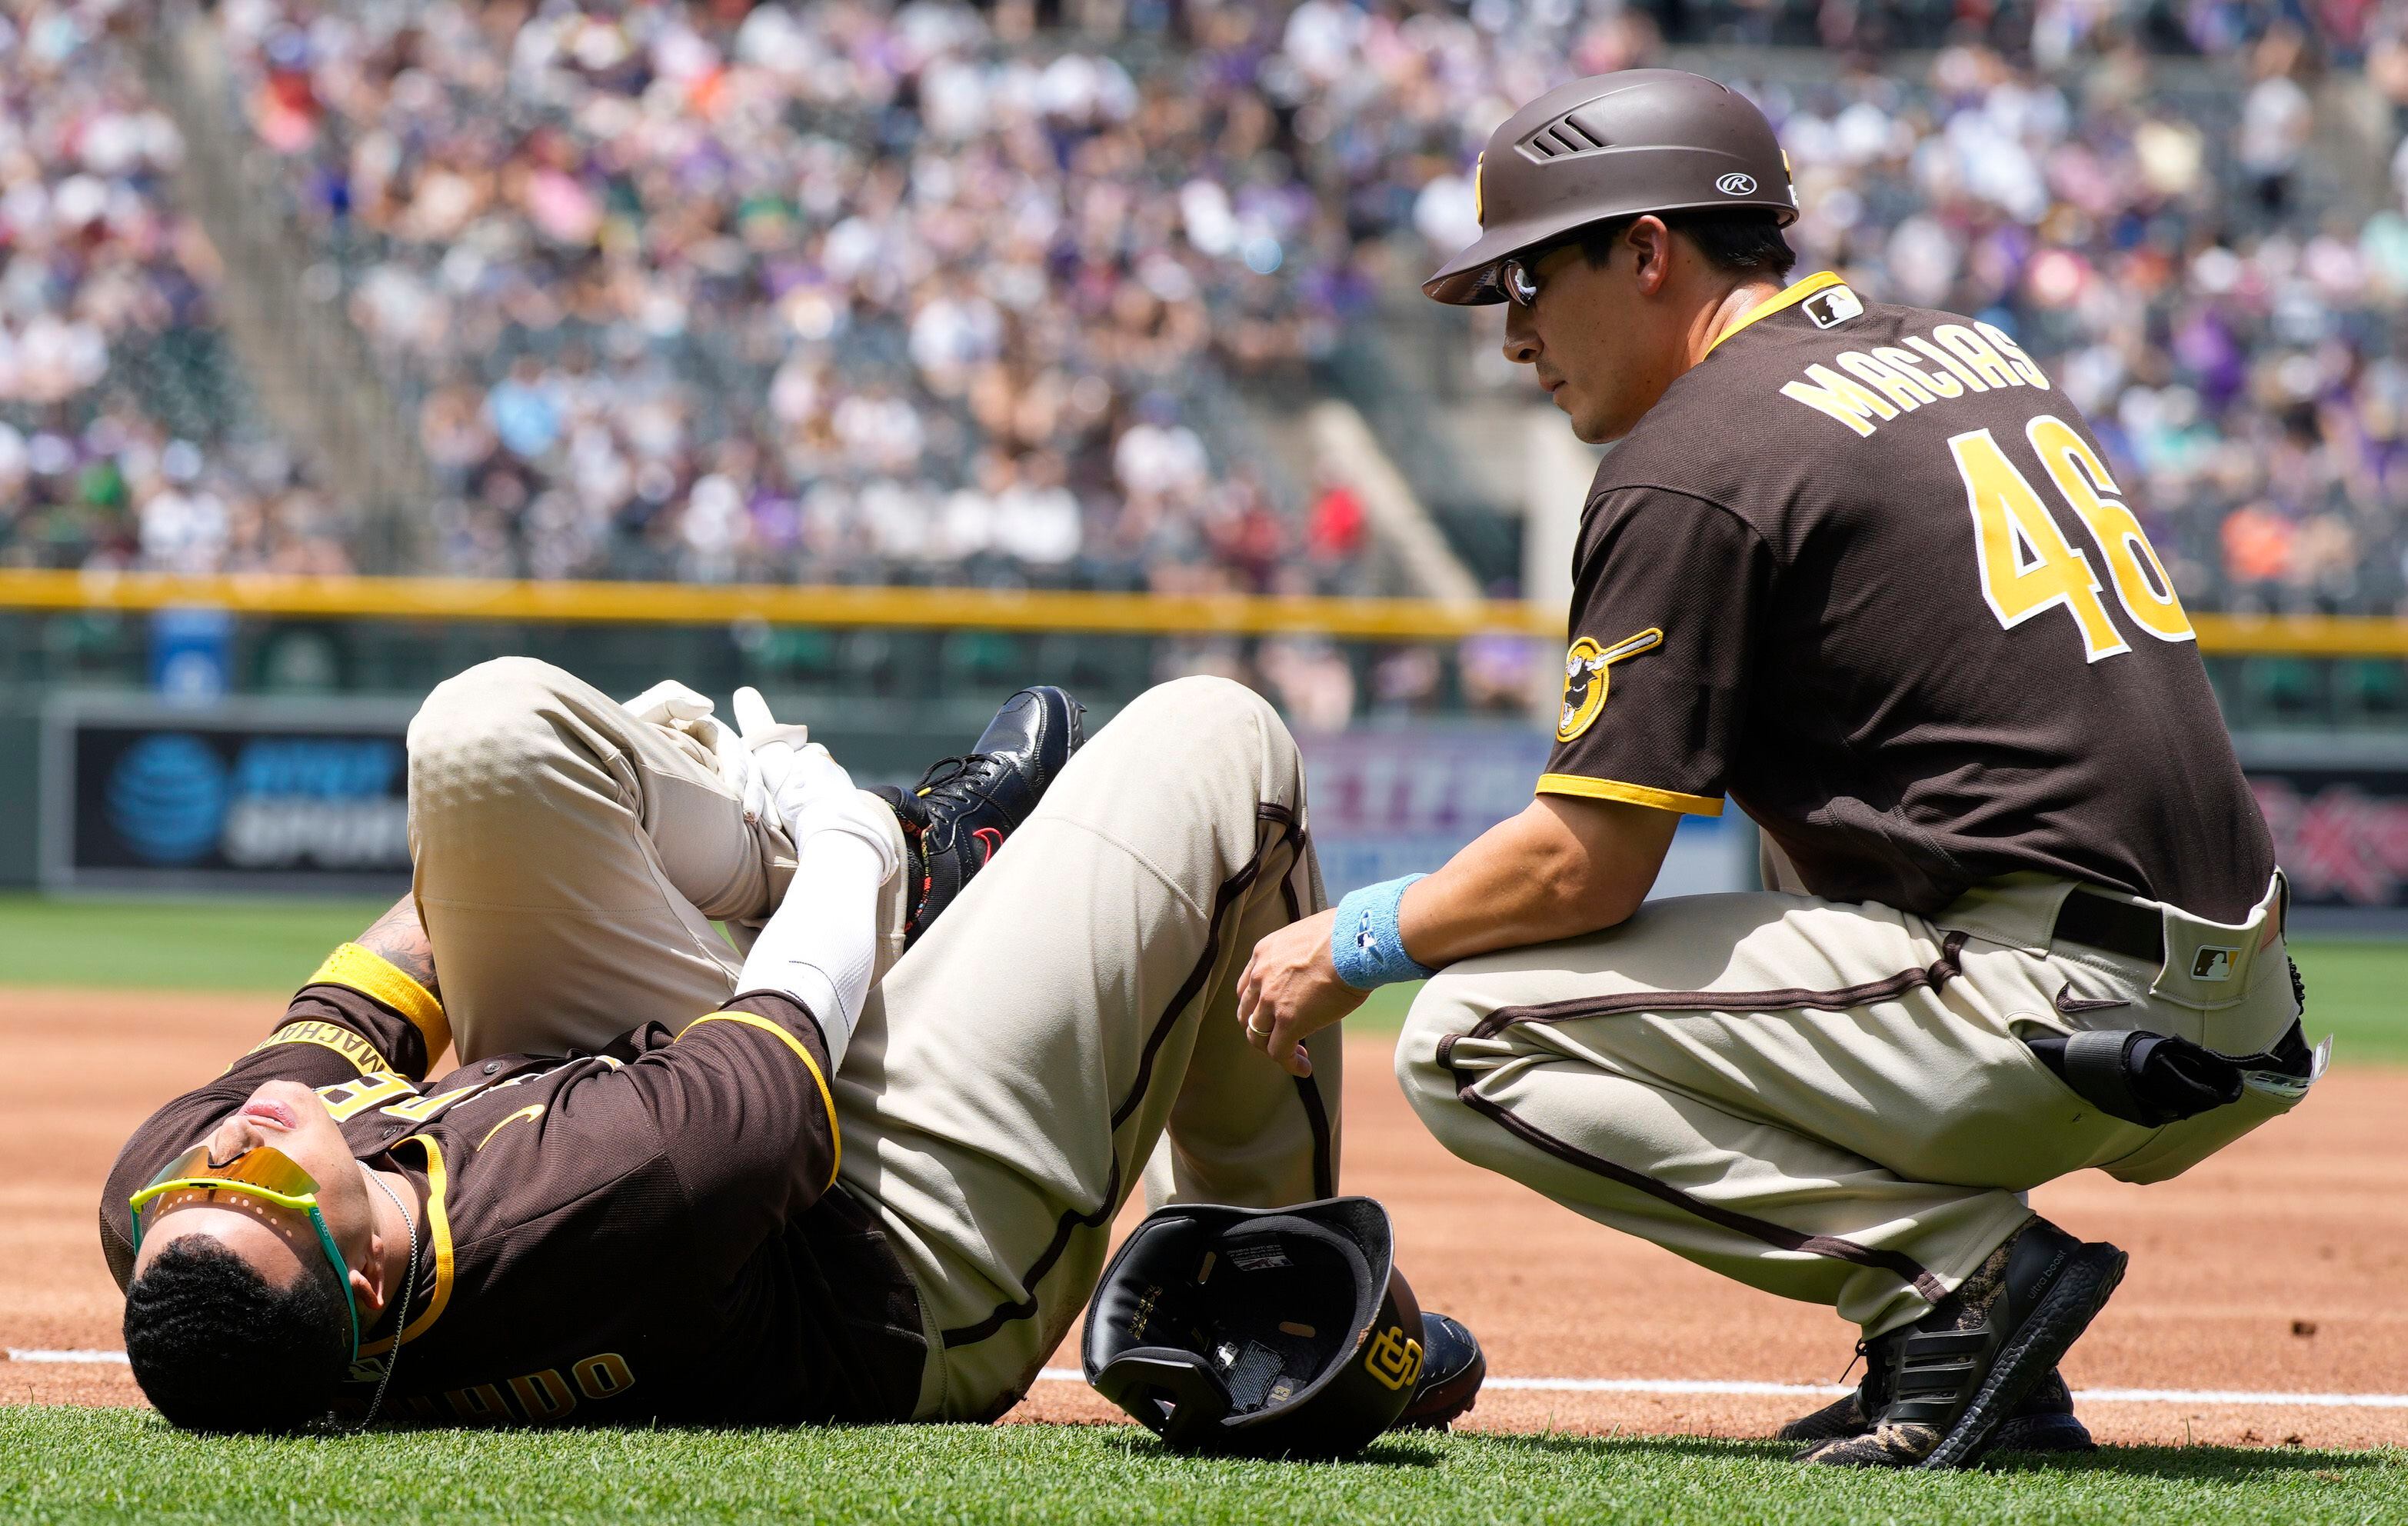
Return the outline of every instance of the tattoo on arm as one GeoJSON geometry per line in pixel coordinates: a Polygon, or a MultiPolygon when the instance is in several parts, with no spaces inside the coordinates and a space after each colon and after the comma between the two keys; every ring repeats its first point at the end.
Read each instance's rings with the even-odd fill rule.
{"type": "Polygon", "coordinates": [[[431,994],[441,999],[431,944],[420,921],[412,894],[406,894],[358,937],[357,943],[411,976],[431,994]]]}

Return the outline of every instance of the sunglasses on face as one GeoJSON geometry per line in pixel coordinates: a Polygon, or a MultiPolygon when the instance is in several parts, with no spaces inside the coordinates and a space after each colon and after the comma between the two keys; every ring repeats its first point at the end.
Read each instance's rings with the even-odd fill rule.
{"type": "Polygon", "coordinates": [[[1541,291],[1538,272],[1541,265],[1561,250],[1575,246],[1573,240],[1559,240],[1506,259],[1498,266],[1495,279],[1498,287],[1512,304],[1526,309],[1534,307],[1541,291]]]}
{"type": "Polygon", "coordinates": [[[1513,305],[1526,309],[1534,307],[1539,295],[1539,285],[1535,271],[1536,259],[1526,256],[1515,256],[1501,263],[1498,268],[1497,279],[1498,287],[1513,305]]]}
{"type": "Polygon", "coordinates": [[[360,1340],[360,1319],[348,1267],[320,1210],[317,1181],[289,1157],[270,1146],[254,1146],[224,1163],[212,1162],[207,1143],[187,1151],[130,1199],[135,1249],[138,1253],[143,1237],[155,1220],[172,1207],[184,1205],[186,1194],[231,1193],[306,1214],[316,1231],[322,1248],[343,1288],[351,1318],[353,1360],[357,1358],[360,1340]]]}

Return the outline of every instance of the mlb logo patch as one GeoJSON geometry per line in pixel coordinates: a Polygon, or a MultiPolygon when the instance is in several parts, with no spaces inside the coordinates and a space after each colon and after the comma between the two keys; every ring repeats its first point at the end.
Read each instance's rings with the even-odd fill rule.
{"type": "Polygon", "coordinates": [[[2195,955],[2191,973],[2192,979],[2207,982],[2222,982],[2231,978],[2234,958],[2239,949],[2210,945],[2200,947],[2195,955]]]}
{"type": "Polygon", "coordinates": [[[1845,286],[1835,286],[1809,297],[1799,305],[1801,310],[1819,329],[1828,329],[1862,314],[1865,307],[1855,293],[1845,286]]]}

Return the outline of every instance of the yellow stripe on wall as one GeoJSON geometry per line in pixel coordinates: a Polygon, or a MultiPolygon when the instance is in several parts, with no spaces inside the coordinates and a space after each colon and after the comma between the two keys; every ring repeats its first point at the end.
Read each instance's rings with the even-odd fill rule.
{"type": "MultiPolygon", "coordinates": [[[[619,583],[549,583],[444,578],[213,576],[0,569],[0,611],[142,611],[184,607],[218,608],[239,615],[463,622],[608,623],[712,626],[746,619],[790,626],[1072,631],[1135,635],[1314,633],[1360,641],[1449,641],[1478,633],[1523,634],[1559,642],[1567,634],[1564,610],[1529,601],[1179,596],[1059,591],[619,583]]],[[[2377,616],[2272,617],[2194,614],[2200,647],[2205,655],[2408,658],[2408,620],[2377,616]]]]}
{"type": "Polygon", "coordinates": [[[1377,639],[1451,638],[1491,630],[1562,638],[1565,613],[1521,601],[1197,596],[949,588],[540,582],[437,578],[185,577],[150,573],[97,575],[45,570],[0,569],[0,610],[151,610],[174,607],[216,607],[238,614],[378,619],[711,625],[747,619],[799,626],[1055,630],[1134,634],[1311,632],[1377,639]]]}

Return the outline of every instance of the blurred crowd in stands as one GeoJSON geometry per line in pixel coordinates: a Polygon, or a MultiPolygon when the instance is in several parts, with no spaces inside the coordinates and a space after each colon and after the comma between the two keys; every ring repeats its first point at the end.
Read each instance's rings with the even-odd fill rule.
{"type": "MultiPolygon", "coordinates": [[[[2022,7],[1498,0],[220,0],[239,100],[437,473],[438,569],[501,576],[1008,583],[1203,591],[1376,591],[1362,507],[1238,398],[1264,376],[1306,377],[1353,324],[1472,232],[1472,154],[1516,103],[1570,76],[1665,60],[1666,38],[1795,45],[1698,56],[1770,113],[1798,170],[1801,271],[1837,267],[1872,296],[1976,312],[2018,333],[2092,420],[2194,607],[2393,610],[2408,596],[2408,7],[2362,0],[2035,0],[2022,7]]],[[[6,0],[0,67],[0,563],[341,569],[340,522],[286,453],[230,419],[186,421],[157,399],[161,336],[211,329],[212,255],[166,192],[178,140],[102,36],[112,0],[6,0]]],[[[1335,682],[1298,648],[1297,687],[1335,682]]]]}
{"type": "Polygon", "coordinates": [[[292,161],[299,205],[343,264],[351,313],[410,386],[426,453],[450,492],[440,555],[459,571],[564,576],[1013,582],[1257,591],[1343,585],[1356,544],[1303,555],[1295,489],[1247,439],[1215,363],[1301,357],[1337,314],[1294,266],[1316,209],[1292,164],[1271,169],[1272,121],[1247,70],[1208,66],[1212,55],[1160,47],[1143,80],[1109,53],[1012,41],[1005,17],[939,4],[755,6],[305,7],[283,0],[232,0],[221,12],[258,81],[251,104],[262,139],[292,161]]]}
{"type": "Polygon", "coordinates": [[[90,6],[34,0],[0,6],[0,565],[147,566],[194,571],[238,569],[340,573],[350,569],[340,521],[302,479],[290,453],[257,429],[227,426],[240,389],[219,345],[210,295],[217,274],[215,253],[166,189],[181,146],[173,125],[149,103],[133,68],[102,38],[106,11],[90,6]]]}

